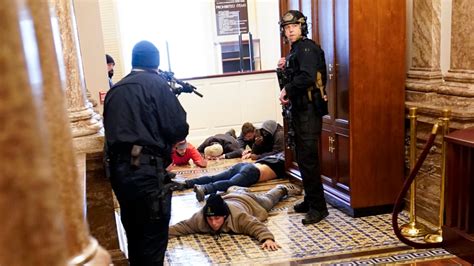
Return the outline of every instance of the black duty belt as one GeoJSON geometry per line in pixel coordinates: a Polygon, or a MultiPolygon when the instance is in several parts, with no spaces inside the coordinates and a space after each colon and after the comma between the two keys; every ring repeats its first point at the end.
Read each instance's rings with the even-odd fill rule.
{"type": "MultiPolygon", "coordinates": [[[[130,154],[132,150],[133,144],[123,143],[121,144],[116,144],[109,148],[108,151],[111,155],[114,154],[130,154]]],[[[142,146],[141,154],[147,154],[160,156],[162,154],[157,146],[142,146]]]]}
{"type": "MultiPolygon", "coordinates": [[[[160,156],[148,154],[143,154],[142,152],[138,158],[139,162],[143,165],[157,165],[157,162],[163,160],[160,156]]],[[[125,162],[130,163],[132,158],[130,151],[127,153],[115,153],[110,157],[111,161],[116,162],[125,162]]]]}

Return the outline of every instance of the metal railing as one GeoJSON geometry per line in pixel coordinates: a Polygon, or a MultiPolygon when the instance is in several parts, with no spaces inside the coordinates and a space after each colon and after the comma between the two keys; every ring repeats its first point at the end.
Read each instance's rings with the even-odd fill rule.
{"type": "Polygon", "coordinates": [[[443,111],[443,115],[438,122],[434,124],[430,135],[420,155],[416,161],[416,108],[410,108],[409,112],[409,116],[411,128],[410,133],[410,173],[408,177],[405,181],[401,191],[399,194],[395,203],[392,215],[392,226],[395,233],[401,242],[416,248],[428,248],[441,247],[443,239],[442,236],[442,228],[444,221],[444,198],[446,167],[446,144],[443,137],[449,133],[449,122],[451,113],[448,109],[443,111]],[[439,222],[435,231],[431,230],[427,227],[416,220],[416,183],[415,179],[421,167],[426,159],[438,133],[440,127],[442,127],[442,151],[440,193],[439,222]],[[398,217],[403,208],[403,201],[408,191],[410,188],[410,206],[409,211],[410,219],[408,223],[399,227],[398,221],[398,217]],[[415,242],[407,237],[421,237],[424,236],[425,243],[415,242]]]}

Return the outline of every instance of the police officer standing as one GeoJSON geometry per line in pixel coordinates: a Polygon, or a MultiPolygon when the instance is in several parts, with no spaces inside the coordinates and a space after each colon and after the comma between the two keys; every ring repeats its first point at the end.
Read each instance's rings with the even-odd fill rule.
{"type": "Polygon", "coordinates": [[[294,210],[299,213],[306,213],[302,221],[303,225],[317,223],[328,215],[324,193],[321,181],[319,157],[319,144],[322,126],[322,116],[327,114],[327,99],[324,89],[326,81],[326,68],[323,50],[313,41],[307,38],[308,28],[305,17],[301,12],[294,10],[289,10],[281,19],[279,23],[282,37],[291,44],[291,49],[286,58],[281,58],[278,63],[278,68],[282,69],[286,77],[286,81],[281,91],[279,99],[283,106],[291,104],[291,125],[294,131],[294,138],[296,157],[301,174],[305,193],[304,201],[294,206],[294,210]]]}
{"type": "Polygon", "coordinates": [[[113,189],[120,204],[121,212],[121,219],[127,235],[129,260],[131,265],[162,265],[168,241],[168,228],[171,210],[171,197],[172,193],[169,188],[172,183],[165,169],[171,162],[171,149],[174,144],[185,139],[188,134],[189,127],[186,121],[186,113],[164,79],[158,73],[159,59],[159,51],[153,44],[147,41],[141,41],[134,46],[132,53],[132,72],[113,86],[106,96],[104,110],[104,121],[106,144],[106,153],[109,161],[110,177],[113,189]]]}

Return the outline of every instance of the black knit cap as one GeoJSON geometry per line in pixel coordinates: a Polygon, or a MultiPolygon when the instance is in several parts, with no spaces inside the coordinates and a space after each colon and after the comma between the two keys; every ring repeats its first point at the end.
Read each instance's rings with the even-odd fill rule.
{"type": "Polygon", "coordinates": [[[114,64],[115,66],[115,62],[113,58],[113,57],[108,54],[106,54],[106,63],[109,64],[114,64]]]}
{"type": "Polygon", "coordinates": [[[229,214],[229,209],[227,205],[220,195],[218,195],[214,193],[212,193],[208,198],[206,203],[203,209],[204,216],[208,217],[211,216],[228,216],[229,214]]]}

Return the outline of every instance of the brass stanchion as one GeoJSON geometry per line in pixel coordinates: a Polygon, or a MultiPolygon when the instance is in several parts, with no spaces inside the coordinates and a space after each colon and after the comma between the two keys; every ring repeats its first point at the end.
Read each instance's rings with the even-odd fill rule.
{"type": "MultiPolygon", "coordinates": [[[[410,221],[400,227],[400,231],[403,236],[408,237],[417,237],[426,235],[428,232],[426,226],[416,221],[416,177],[412,183],[410,187],[410,206],[409,210],[410,216],[410,221]]],[[[416,114],[418,108],[414,107],[409,108],[410,130],[410,152],[409,156],[410,170],[414,170],[413,169],[416,163],[416,126],[416,114]]]]}
{"type": "Polygon", "coordinates": [[[424,237],[425,242],[432,243],[439,243],[443,241],[442,232],[442,227],[444,223],[444,201],[445,187],[446,165],[446,144],[444,138],[449,132],[449,122],[451,114],[450,110],[445,109],[443,112],[443,116],[441,120],[443,126],[442,143],[442,152],[441,173],[440,196],[439,219],[438,229],[433,233],[428,234],[424,237]]]}

